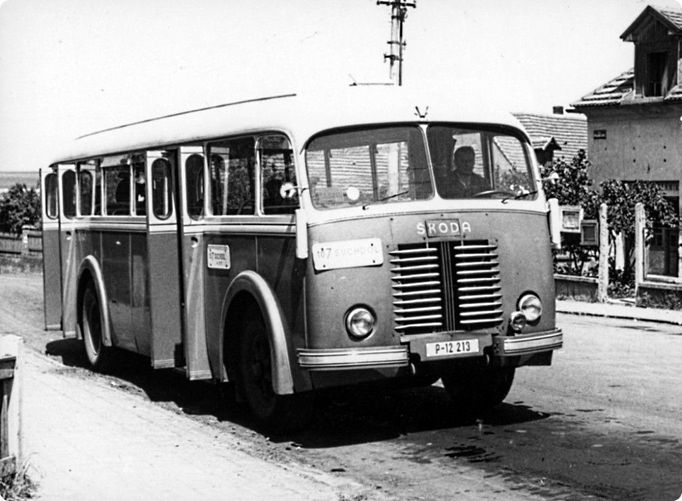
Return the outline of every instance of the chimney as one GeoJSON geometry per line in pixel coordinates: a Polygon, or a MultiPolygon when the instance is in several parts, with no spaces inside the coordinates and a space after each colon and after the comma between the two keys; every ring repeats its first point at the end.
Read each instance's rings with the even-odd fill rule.
{"type": "Polygon", "coordinates": [[[553,114],[562,115],[564,114],[564,107],[562,106],[553,106],[553,114]]]}

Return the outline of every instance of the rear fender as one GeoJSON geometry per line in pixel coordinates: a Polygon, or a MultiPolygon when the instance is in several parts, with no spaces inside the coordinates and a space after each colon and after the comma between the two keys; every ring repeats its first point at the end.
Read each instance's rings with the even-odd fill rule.
{"type": "Polygon", "coordinates": [[[78,272],[78,295],[76,304],[78,309],[78,337],[82,339],[82,334],[80,331],[80,312],[83,294],[88,281],[93,283],[102,314],[102,341],[105,346],[112,346],[111,329],[108,301],[100,266],[96,258],[89,254],[80,264],[78,272]]]}

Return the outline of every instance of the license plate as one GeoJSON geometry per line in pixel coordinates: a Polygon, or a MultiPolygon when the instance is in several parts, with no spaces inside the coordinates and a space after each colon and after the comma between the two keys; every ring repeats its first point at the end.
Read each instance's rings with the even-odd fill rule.
{"type": "Polygon", "coordinates": [[[426,343],[426,357],[448,357],[475,353],[479,353],[479,343],[478,339],[465,339],[467,340],[450,341],[431,343],[426,343]]]}

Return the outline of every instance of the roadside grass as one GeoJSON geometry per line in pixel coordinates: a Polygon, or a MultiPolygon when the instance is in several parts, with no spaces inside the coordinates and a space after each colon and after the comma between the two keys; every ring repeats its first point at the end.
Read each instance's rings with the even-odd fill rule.
{"type": "Polygon", "coordinates": [[[27,472],[29,464],[26,460],[17,471],[11,474],[6,476],[0,480],[0,500],[9,501],[21,501],[33,498],[36,494],[37,486],[35,482],[30,479],[27,472]]]}

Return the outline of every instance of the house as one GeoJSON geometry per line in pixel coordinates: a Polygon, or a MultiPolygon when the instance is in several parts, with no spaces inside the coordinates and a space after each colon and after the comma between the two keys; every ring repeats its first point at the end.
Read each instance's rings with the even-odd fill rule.
{"type": "Polygon", "coordinates": [[[563,114],[563,109],[559,108],[552,114],[514,113],[515,117],[520,121],[529,134],[538,162],[543,165],[556,159],[562,159],[569,163],[576,156],[580,150],[587,152],[587,123],[585,117],[580,115],[570,116],[563,114]]]}
{"type": "MultiPolygon", "coordinates": [[[[587,116],[588,140],[588,154],[592,166],[590,174],[596,185],[607,179],[620,179],[625,181],[644,180],[652,182],[659,186],[678,211],[680,206],[680,183],[682,179],[682,10],[647,6],[619,38],[626,42],[632,42],[634,46],[634,68],[626,71],[595,89],[572,104],[575,111],[587,116]]],[[[680,243],[678,231],[665,228],[657,228],[648,250],[645,266],[647,276],[673,279],[682,284],[679,247],[680,243]]]]}

